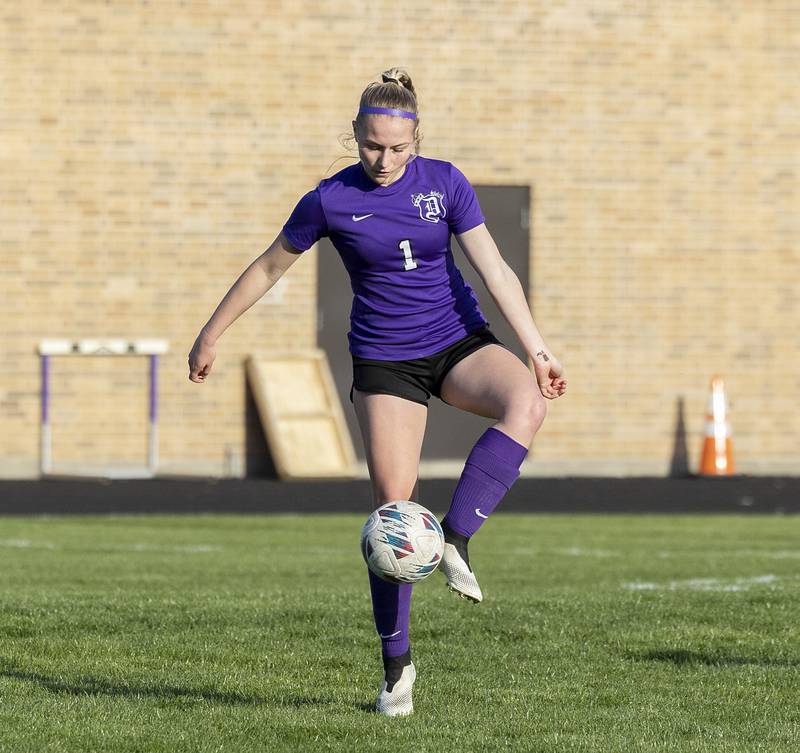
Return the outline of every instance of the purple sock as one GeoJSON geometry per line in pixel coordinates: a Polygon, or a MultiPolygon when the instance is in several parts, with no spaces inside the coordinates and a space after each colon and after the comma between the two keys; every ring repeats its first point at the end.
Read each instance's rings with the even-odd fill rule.
{"type": "Polygon", "coordinates": [[[519,476],[519,469],[527,453],[528,449],[497,429],[489,428],[478,440],[467,459],[465,466],[454,493],[452,503],[441,524],[464,536],[471,537],[489,516],[519,476]]]}
{"type": "Polygon", "coordinates": [[[376,576],[372,571],[368,571],[375,624],[382,643],[382,652],[384,657],[394,657],[403,655],[409,648],[409,636],[410,604],[413,584],[396,584],[385,581],[376,576]]]}

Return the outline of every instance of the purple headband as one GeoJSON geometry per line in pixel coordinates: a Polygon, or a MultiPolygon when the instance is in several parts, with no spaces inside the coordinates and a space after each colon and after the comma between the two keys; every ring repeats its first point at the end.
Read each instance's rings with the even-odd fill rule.
{"type": "Polygon", "coordinates": [[[363,107],[359,109],[359,114],[379,114],[403,117],[409,119],[416,120],[417,116],[415,113],[403,110],[377,107],[363,107]]]}

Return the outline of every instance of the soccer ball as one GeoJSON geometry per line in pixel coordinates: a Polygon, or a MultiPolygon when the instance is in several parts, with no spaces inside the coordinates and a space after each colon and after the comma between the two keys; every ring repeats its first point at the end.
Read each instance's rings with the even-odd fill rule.
{"type": "Polygon", "coordinates": [[[370,570],[381,579],[396,583],[415,583],[430,575],[440,563],[444,548],[444,536],[440,525],[433,513],[417,503],[410,501],[392,501],[376,509],[368,518],[361,532],[361,551],[370,570]]]}

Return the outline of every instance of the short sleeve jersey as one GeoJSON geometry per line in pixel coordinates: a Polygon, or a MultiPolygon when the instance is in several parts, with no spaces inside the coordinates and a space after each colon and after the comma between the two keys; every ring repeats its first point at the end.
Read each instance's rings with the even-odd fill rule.
{"type": "Polygon", "coordinates": [[[352,355],[379,360],[408,360],[435,354],[486,323],[475,295],[454,263],[450,242],[452,233],[460,234],[485,222],[475,192],[464,175],[452,163],[418,156],[407,164],[403,175],[389,186],[379,186],[367,176],[360,162],[342,170],[302,197],[283,228],[284,237],[299,251],[305,251],[322,237],[329,237],[349,273],[353,295],[348,338],[352,355]]]}

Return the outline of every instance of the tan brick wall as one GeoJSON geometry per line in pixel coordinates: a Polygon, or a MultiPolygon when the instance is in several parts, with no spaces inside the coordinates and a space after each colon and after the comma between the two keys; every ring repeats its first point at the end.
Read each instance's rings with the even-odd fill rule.
{"type": "MultiPolygon", "coordinates": [[[[748,472],[797,472],[800,388],[796,294],[800,231],[797,57],[800,23],[796,1],[582,1],[393,3],[125,2],[11,0],[0,15],[0,257],[4,366],[0,380],[0,476],[35,476],[39,457],[39,340],[46,337],[161,337],[171,342],[161,367],[161,464],[165,473],[237,473],[244,453],[244,357],[248,352],[315,343],[315,251],[294,265],[283,292],[254,305],[221,339],[211,380],[203,386],[187,381],[186,357],[197,332],[239,273],[270,243],[299,196],[317,182],[341,151],[336,136],[347,130],[363,86],[387,66],[407,65],[420,92],[425,154],[455,162],[474,183],[532,185],[531,298],[537,325],[567,368],[569,395],[554,403],[534,446],[530,472],[663,473],[670,464],[678,398],[684,397],[690,457],[696,463],[710,375],[727,378],[738,466],[748,472]]],[[[55,358],[52,366],[54,462],[141,462],[145,451],[147,360],[143,358],[55,358]]]]}

